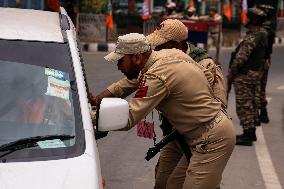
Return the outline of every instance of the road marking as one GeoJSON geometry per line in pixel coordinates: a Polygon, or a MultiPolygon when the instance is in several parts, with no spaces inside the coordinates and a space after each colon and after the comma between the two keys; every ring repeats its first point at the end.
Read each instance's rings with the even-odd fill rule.
{"type": "Polygon", "coordinates": [[[272,98],[270,97],[266,97],[267,103],[269,103],[270,102],[272,98]]]}
{"type": "Polygon", "coordinates": [[[276,88],[276,89],[280,90],[284,90],[284,85],[282,85],[276,88]]]}
{"type": "MultiPolygon", "coordinates": [[[[264,136],[262,127],[258,127],[256,131],[257,137],[257,142],[255,142],[255,148],[258,161],[262,175],[265,185],[267,189],[282,189],[279,179],[277,175],[267,147],[265,138],[264,136]]],[[[268,97],[267,99],[268,103],[270,102],[272,98],[268,97]]]]}

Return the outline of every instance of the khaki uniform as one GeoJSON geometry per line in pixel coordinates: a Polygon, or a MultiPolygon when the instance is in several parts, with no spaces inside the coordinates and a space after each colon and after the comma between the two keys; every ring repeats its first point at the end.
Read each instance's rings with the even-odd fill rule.
{"type": "MultiPolygon", "coordinates": [[[[155,108],[162,112],[168,119],[175,129],[186,138],[187,142],[190,146],[193,154],[189,166],[184,156],[180,160],[174,171],[170,176],[166,185],[167,188],[190,188],[206,189],[215,188],[221,180],[221,176],[227,162],[233,150],[235,142],[235,133],[232,121],[221,111],[221,103],[214,99],[214,96],[202,69],[188,56],[181,51],[174,49],[168,49],[157,52],[153,52],[141,73],[139,79],[139,87],[134,98],[129,100],[129,117],[128,130],[132,127],[139,121],[155,108]],[[183,177],[179,183],[175,178],[179,176],[183,177]],[[185,181],[184,174],[186,170],[185,181]]],[[[116,84],[108,89],[115,95],[124,90],[116,84]]],[[[159,166],[163,169],[163,165],[159,166]]]]}
{"type": "MultiPolygon", "coordinates": [[[[189,44],[187,54],[193,56],[194,60],[198,61],[198,64],[202,65],[204,68],[202,69],[205,74],[210,86],[213,90],[213,95],[214,93],[215,98],[222,102],[223,108],[226,108],[227,103],[225,95],[224,86],[224,80],[220,66],[216,65],[206,52],[201,51],[195,47],[189,44]]],[[[175,141],[168,144],[161,150],[160,155],[159,161],[156,167],[155,182],[155,188],[165,188],[167,181],[170,176],[174,171],[176,166],[183,156],[183,152],[180,147],[178,143],[175,141]]],[[[111,85],[108,89],[111,93],[118,97],[127,96],[133,92],[137,89],[139,84],[137,79],[132,81],[125,78],[118,82],[111,85]]],[[[187,166],[182,166],[185,168],[183,171],[179,169],[179,176],[176,180],[170,182],[176,183],[174,182],[183,183],[186,175],[186,170],[187,166]]]]}

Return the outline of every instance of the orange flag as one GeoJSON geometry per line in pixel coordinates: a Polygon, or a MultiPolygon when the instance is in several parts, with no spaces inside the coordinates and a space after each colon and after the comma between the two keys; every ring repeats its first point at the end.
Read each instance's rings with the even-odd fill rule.
{"type": "Polygon", "coordinates": [[[224,0],[223,7],[223,12],[225,16],[226,16],[229,21],[231,21],[233,16],[231,2],[230,4],[230,0],[224,0]]]}
{"type": "Polygon", "coordinates": [[[150,17],[150,0],[144,0],[142,10],[142,16],[141,14],[142,20],[148,20],[150,17]]]}
{"type": "Polygon", "coordinates": [[[248,7],[247,0],[243,0],[242,5],[241,20],[244,26],[247,22],[247,11],[248,7]]]}
{"type": "Polygon", "coordinates": [[[109,0],[108,3],[107,7],[106,20],[106,24],[108,28],[112,31],[113,29],[113,21],[112,12],[112,8],[111,1],[109,0]]]}

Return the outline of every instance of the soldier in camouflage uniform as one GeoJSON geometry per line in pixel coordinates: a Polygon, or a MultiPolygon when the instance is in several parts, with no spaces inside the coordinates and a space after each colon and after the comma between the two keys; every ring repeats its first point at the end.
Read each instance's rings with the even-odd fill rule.
{"type": "Polygon", "coordinates": [[[248,18],[249,20],[246,26],[248,28],[248,32],[243,40],[232,54],[230,63],[229,67],[228,82],[228,93],[230,90],[230,86],[233,81],[236,95],[236,111],[238,116],[240,120],[240,123],[243,128],[243,134],[237,135],[236,140],[236,145],[244,145],[251,146],[253,141],[257,141],[255,133],[256,127],[255,127],[258,123],[257,117],[258,117],[259,106],[260,96],[259,98],[260,88],[260,79],[262,75],[266,52],[267,46],[267,33],[261,29],[261,25],[262,25],[264,21],[266,16],[265,12],[257,8],[250,8],[248,11],[248,18]]]}
{"type": "Polygon", "coordinates": [[[264,68],[263,75],[261,79],[261,84],[260,103],[260,121],[263,123],[268,123],[269,121],[269,119],[267,111],[266,89],[268,73],[270,65],[271,65],[271,56],[273,48],[273,45],[275,37],[275,30],[272,23],[272,15],[275,9],[273,6],[267,5],[262,4],[257,7],[264,11],[267,15],[266,21],[263,24],[263,29],[267,32],[268,36],[268,47],[266,53],[266,59],[264,68]]]}

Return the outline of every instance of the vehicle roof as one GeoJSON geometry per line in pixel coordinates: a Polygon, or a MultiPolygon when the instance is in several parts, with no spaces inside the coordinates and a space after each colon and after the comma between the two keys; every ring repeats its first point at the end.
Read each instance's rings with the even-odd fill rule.
{"type": "Polygon", "coordinates": [[[62,43],[64,41],[61,30],[59,16],[59,12],[54,12],[35,10],[30,9],[8,8],[0,8],[0,16],[1,20],[0,25],[0,39],[19,40],[37,41],[52,42],[57,42],[62,43]]]}

